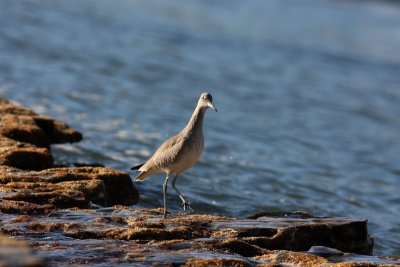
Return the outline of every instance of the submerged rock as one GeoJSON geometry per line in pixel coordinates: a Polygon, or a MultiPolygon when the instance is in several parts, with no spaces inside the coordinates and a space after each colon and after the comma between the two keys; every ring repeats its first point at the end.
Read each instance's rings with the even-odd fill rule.
{"type": "MultiPolygon", "coordinates": [[[[309,251],[270,250],[264,243],[256,244],[251,242],[251,237],[270,237],[268,233],[261,231],[249,231],[248,225],[260,223],[257,219],[242,219],[202,214],[190,214],[178,213],[164,220],[162,209],[142,209],[117,206],[113,208],[91,210],[75,208],[55,211],[45,216],[7,215],[3,221],[2,231],[9,235],[28,237],[38,252],[47,256],[51,264],[56,265],[66,262],[73,264],[110,265],[170,266],[324,266],[394,266],[400,263],[400,259],[390,259],[357,254],[352,251],[340,251],[331,248],[315,247],[309,251]],[[312,255],[313,252],[324,252],[324,255],[312,255]],[[233,232],[247,234],[242,236],[233,232]]],[[[301,224],[310,230],[319,224],[325,224],[344,234],[348,230],[350,219],[333,218],[325,219],[310,217],[301,221],[288,221],[284,218],[286,224],[276,224],[277,217],[263,217],[260,227],[274,229],[278,232],[284,232],[301,224]]],[[[298,242],[294,236],[285,240],[288,244],[298,242]]],[[[306,241],[320,246],[320,239],[306,241]]],[[[335,243],[334,248],[343,247],[343,244],[335,243]]]]}

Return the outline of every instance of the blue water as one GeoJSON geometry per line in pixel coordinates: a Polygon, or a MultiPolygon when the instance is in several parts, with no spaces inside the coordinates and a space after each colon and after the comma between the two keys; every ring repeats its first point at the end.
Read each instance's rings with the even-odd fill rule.
{"type": "MultiPolygon", "coordinates": [[[[95,162],[123,170],[143,161],[166,139],[184,127],[202,91],[209,91],[219,112],[208,111],[205,120],[205,150],[199,163],[180,177],[177,184],[198,212],[238,216],[244,216],[264,210],[305,210],[316,215],[361,217],[369,220],[369,231],[375,239],[375,254],[400,256],[400,141],[400,6],[392,2],[373,1],[281,0],[261,1],[110,1],[106,0],[66,1],[0,0],[0,95],[64,121],[82,132],[85,138],[81,143],[52,147],[58,162],[95,162]]],[[[142,196],[139,207],[158,207],[162,205],[162,175],[155,175],[137,186],[142,196]]],[[[171,193],[169,202],[174,212],[180,209],[180,200],[171,193]]]]}

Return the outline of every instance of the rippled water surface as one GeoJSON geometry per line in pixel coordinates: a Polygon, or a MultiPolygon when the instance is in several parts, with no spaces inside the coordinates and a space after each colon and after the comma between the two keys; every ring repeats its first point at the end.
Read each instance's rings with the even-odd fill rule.
{"type": "MultiPolygon", "coordinates": [[[[55,146],[53,150],[59,162],[96,162],[124,170],[145,160],[163,140],[179,131],[185,126],[201,92],[206,90],[212,93],[218,114],[208,110],[205,121],[206,148],[199,163],[180,177],[177,184],[198,212],[242,216],[264,210],[305,210],[320,216],[334,215],[367,218],[376,243],[375,254],[400,256],[400,141],[400,5],[370,1],[277,0],[273,1],[108,1],[29,1],[0,0],[0,94],[5,97],[67,122],[85,134],[85,139],[80,144],[55,146]]],[[[162,206],[162,175],[155,175],[137,186],[142,196],[139,207],[153,207],[162,206]]],[[[180,200],[171,193],[169,202],[175,211],[180,208],[180,200]]]]}

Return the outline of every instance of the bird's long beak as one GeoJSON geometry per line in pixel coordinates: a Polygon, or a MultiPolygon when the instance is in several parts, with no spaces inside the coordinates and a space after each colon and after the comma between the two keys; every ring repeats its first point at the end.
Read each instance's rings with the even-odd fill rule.
{"type": "Polygon", "coordinates": [[[217,110],[214,105],[210,102],[208,102],[208,106],[216,112],[217,112],[217,110]]]}

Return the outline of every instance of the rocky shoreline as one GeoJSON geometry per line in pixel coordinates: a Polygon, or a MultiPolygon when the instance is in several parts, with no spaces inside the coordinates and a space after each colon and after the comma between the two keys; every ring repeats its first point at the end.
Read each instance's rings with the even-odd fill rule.
{"type": "Polygon", "coordinates": [[[55,167],[50,144],[78,142],[82,139],[82,134],[60,121],[36,114],[31,110],[0,98],[0,266],[61,266],[66,265],[117,266],[400,266],[400,258],[372,256],[373,239],[368,236],[367,220],[352,218],[320,218],[303,212],[283,213],[262,213],[246,218],[232,218],[202,214],[174,214],[164,220],[161,209],[144,209],[131,207],[140,199],[128,173],[100,166],[64,167],[55,167]]]}

